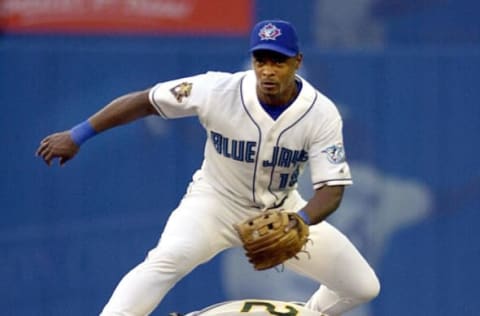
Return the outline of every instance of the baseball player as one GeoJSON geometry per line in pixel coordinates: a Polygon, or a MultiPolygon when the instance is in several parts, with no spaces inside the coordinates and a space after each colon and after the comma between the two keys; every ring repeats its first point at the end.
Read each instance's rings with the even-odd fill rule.
{"type": "Polygon", "coordinates": [[[83,143],[97,134],[117,126],[151,115],[161,115],[165,120],[196,115],[206,131],[204,160],[199,170],[195,172],[183,198],[170,216],[156,246],[149,251],[146,259],[124,276],[100,315],[130,315],[142,316],[150,314],[173,286],[196,267],[228,248],[240,246],[241,242],[233,225],[266,210],[282,209],[297,212],[310,227],[308,255],[302,254],[285,262],[285,267],[317,281],[320,285],[306,303],[305,308],[331,316],[338,315],[374,298],[379,294],[379,282],[373,270],[347,237],[324,220],[339,206],[344,190],[352,181],[342,141],[342,119],[335,105],[329,99],[296,73],[303,60],[294,27],[286,21],[270,20],[260,22],[254,26],[251,35],[252,70],[235,73],[211,72],[160,83],[143,91],[134,92],[117,98],[89,118],[72,129],[50,135],[41,141],[37,153],[49,166],[57,157],[61,166],[74,157],[83,143]],[[314,194],[307,201],[297,193],[297,180],[308,161],[310,165],[314,194]]]}

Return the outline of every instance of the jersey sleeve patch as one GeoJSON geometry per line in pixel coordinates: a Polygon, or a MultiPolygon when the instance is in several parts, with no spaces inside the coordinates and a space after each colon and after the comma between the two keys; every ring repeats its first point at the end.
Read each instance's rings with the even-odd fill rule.
{"type": "Polygon", "coordinates": [[[338,143],[328,147],[321,152],[326,153],[328,161],[333,164],[337,164],[341,163],[345,161],[345,152],[344,147],[342,143],[338,143]]]}
{"type": "Polygon", "coordinates": [[[177,101],[178,103],[182,102],[184,98],[188,98],[190,96],[193,85],[192,83],[187,82],[183,82],[171,88],[170,91],[177,101]]]}

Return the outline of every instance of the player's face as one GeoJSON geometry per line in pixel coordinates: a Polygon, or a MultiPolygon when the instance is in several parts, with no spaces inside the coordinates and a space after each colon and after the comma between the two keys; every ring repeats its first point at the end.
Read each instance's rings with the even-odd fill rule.
{"type": "Polygon", "coordinates": [[[262,50],[254,52],[252,61],[254,70],[257,78],[257,94],[261,101],[273,105],[282,105],[288,103],[295,94],[296,93],[295,74],[301,63],[302,59],[302,55],[298,55],[293,57],[289,57],[272,51],[265,50],[262,50]]]}

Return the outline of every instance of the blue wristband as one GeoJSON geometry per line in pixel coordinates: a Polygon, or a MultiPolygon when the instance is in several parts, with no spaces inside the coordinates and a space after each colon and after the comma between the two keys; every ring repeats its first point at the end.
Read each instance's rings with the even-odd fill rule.
{"type": "Polygon", "coordinates": [[[70,130],[70,134],[72,139],[77,146],[81,146],[85,141],[94,136],[98,133],[97,132],[93,127],[88,120],[85,120],[85,121],[77,125],[70,130]]]}
{"type": "Polygon", "coordinates": [[[310,220],[308,216],[305,211],[306,210],[300,210],[297,214],[302,218],[307,225],[310,225],[310,220]]]}

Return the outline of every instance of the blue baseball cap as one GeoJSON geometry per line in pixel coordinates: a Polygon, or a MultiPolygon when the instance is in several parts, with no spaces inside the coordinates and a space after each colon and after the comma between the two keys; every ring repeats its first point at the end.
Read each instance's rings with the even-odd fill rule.
{"type": "Polygon", "coordinates": [[[251,33],[250,40],[250,52],[252,53],[258,50],[269,50],[277,52],[290,57],[296,56],[299,52],[297,32],[289,22],[280,20],[266,20],[260,22],[255,25],[251,33]]]}

